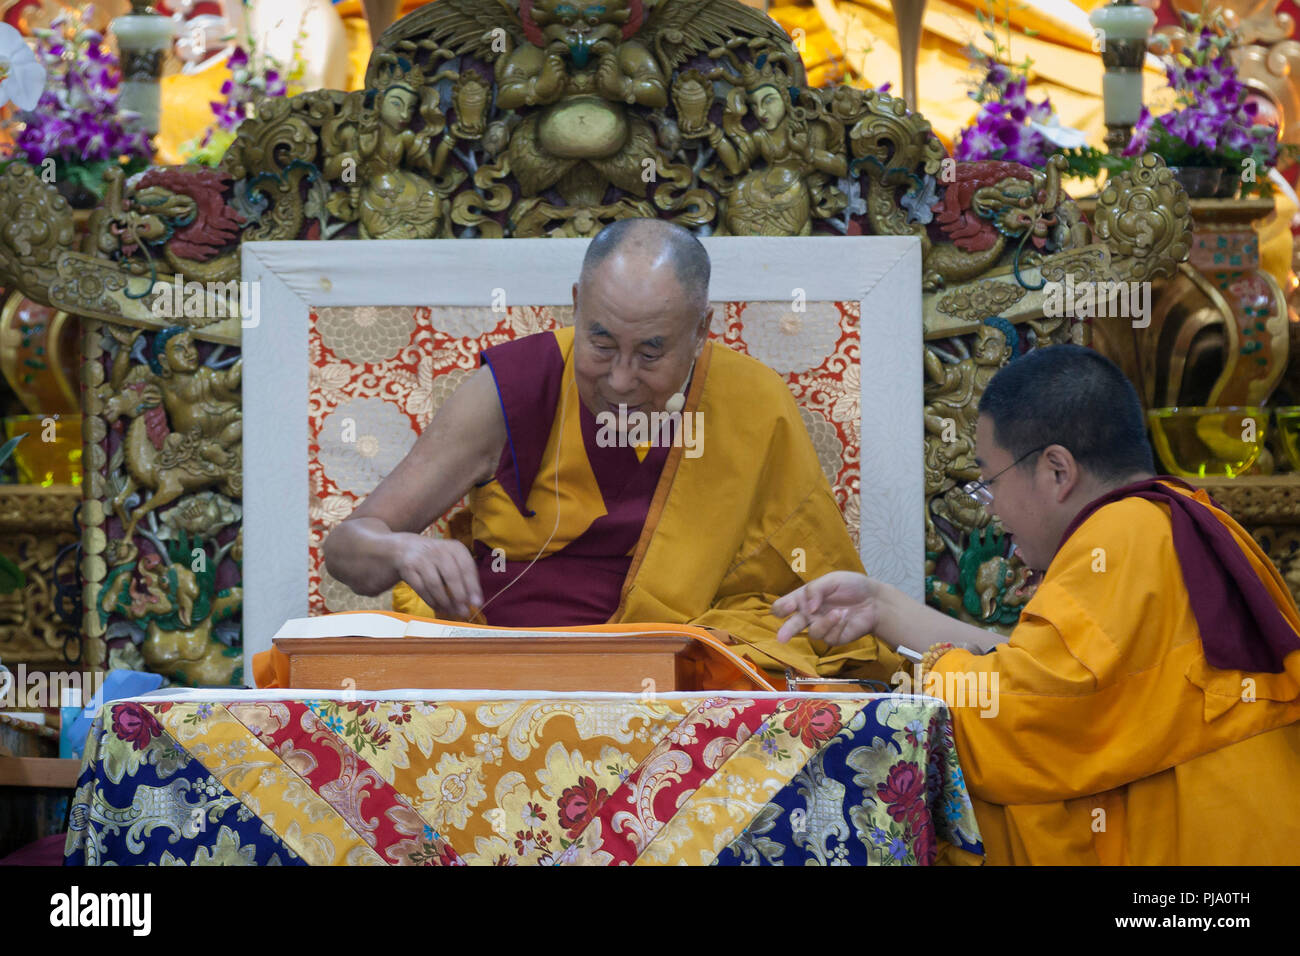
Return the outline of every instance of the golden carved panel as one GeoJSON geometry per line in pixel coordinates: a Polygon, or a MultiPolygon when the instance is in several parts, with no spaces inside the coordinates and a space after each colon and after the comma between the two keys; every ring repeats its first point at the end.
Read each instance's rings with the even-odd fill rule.
{"type": "MultiPolygon", "coordinates": [[[[23,662],[30,666],[65,665],[64,639],[68,630],[57,615],[54,577],[55,560],[60,550],[76,541],[74,513],[81,500],[81,489],[71,486],[42,487],[31,485],[0,485],[0,551],[22,569],[27,582],[25,587],[7,595],[0,595],[0,659],[9,664],[23,662]]],[[[69,654],[75,659],[79,649],[75,640],[69,644],[69,654]]]]}

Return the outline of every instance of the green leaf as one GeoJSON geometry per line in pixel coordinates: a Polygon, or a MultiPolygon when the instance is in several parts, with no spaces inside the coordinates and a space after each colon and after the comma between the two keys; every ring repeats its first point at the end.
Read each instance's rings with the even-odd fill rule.
{"type": "Polygon", "coordinates": [[[7,460],[21,439],[26,437],[24,433],[10,439],[0,446],[0,464],[7,460]]]}
{"type": "Polygon", "coordinates": [[[26,582],[25,574],[17,565],[4,555],[0,555],[0,594],[7,594],[20,589],[25,586],[26,582]]]}
{"type": "Polygon", "coordinates": [[[1067,162],[1065,177],[1069,179],[1089,179],[1097,177],[1104,171],[1114,173],[1130,168],[1133,161],[1128,158],[1113,155],[1090,146],[1073,149],[1058,149],[1057,153],[1064,156],[1067,162]]]}

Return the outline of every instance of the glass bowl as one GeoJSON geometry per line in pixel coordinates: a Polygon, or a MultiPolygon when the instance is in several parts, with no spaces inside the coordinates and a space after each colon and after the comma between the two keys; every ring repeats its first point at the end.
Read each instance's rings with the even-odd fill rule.
{"type": "Polygon", "coordinates": [[[21,434],[25,436],[12,451],[12,458],[17,468],[17,481],[22,484],[35,484],[47,487],[57,484],[78,485],[82,484],[82,416],[65,414],[11,416],[4,419],[5,439],[21,434]]]}
{"type": "Polygon", "coordinates": [[[1147,413],[1154,448],[1167,472],[1185,478],[1236,477],[1253,466],[1265,445],[1269,411],[1259,406],[1234,406],[1212,407],[1179,406],[1152,409],[1147,413]]]}
{"type": "Polygon", "coordinates": [[[1275,424],[1278,431],[1279,443],[1285,458],[1289,463],[1293,471],[1300,472],[1300,406],[1280,406],[1273,409],[1275,424]]]}

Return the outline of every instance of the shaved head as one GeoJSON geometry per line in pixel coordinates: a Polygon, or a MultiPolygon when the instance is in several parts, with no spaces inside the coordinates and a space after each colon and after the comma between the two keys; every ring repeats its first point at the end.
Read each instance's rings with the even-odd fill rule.
{"type": "Polygon", "coordinates": [[[1059,344],[1032,350],[999,370],[986,387],[977,409],[992,422],[994,440],[1017,459],[1054,442],[1065,446],[1080,465],[1105,482],[1124,481],[1136,474],[1149,475],[1155,472],[1142,405],[1132,384],[1113,362],[1093,349],[1071,344],[1059,344]]]}
{"type": "Polygon", "coordinates": [[[578,284],[584,286],[599,266],[614,254],[635,258],[649,272],[666,265],[671,267],[684,299],[701,312],[707,308],[711,267],[707,252],[699,241],[688,229],[663,220],[638,218],[619,220],[605,227],[588,245],[578,284]]]}
{"type": "Polygon", "coordinates": [[[593,415],[626,407],[631,411],[664,412],[672,395],[688,389],[696,359],[706,344],[713,313],[708,297],[710,262],[702,244],[685,228],[657,219],[628,219],[606,226],[588,245],[579,281],[573,285],[574,315],[574,375],[581,401],[593,415]]]}

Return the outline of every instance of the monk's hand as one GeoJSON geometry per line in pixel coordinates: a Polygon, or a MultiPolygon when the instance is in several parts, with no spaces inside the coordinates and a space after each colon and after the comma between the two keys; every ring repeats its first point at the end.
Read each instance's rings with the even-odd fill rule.
{"type": "Polygon", "coordinates": [[[474,609],[482,606],[483,598],[476,565],[468,549],[458,540],[438,539],[411,533],[398,533],[396,537],[395,562],[399,576],[423,600],[441,614],[451,613],[467,619],[474,609]]]}
{"type": "Polygon", "coordinates": [[[853,572],[841,571],[827,574],[773,602],[771,611],[774,616],[788,618],[778,632],[778,640],[785,643],[806,629],[811,637],[834,645],[847,643],[873,631],[879,619],[882,586],[864,575],[853,572]]]}

